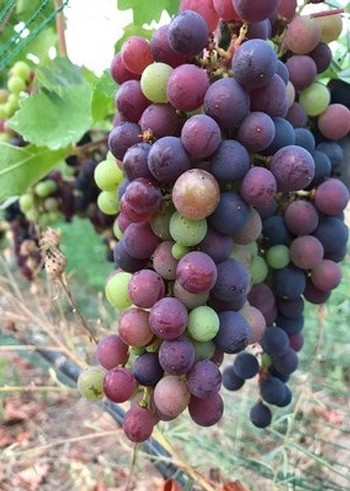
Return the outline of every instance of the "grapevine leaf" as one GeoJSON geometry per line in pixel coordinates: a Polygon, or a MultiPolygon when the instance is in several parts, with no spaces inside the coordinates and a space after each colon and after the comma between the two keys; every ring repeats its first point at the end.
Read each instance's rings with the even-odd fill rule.
{"type": "Polygon", "coordinates": [[[67,87],[74,85],[80,85],[84,83],[84,78],[79,67],[70,62],[67,58],[62,58],[58,57],[53,61],[39,67],[37,71],[37,81],[38,85],[50,91],[54,91],[58,94],[62,94],[67,87]]]}
{"type": "Polygon", "coordinates": [[[0,192],[0,202],[12,196],[23,194],[29,186],[35,183],[49,172],[67,153],[67,149],[62,149],[58,151],[53,151],[46,148],[39,148],[32,145],[24,147],[16,147],[9,144],[1,142],[0,147],[1,160],[0,161],[0,179],[1,183],[0,192]]]}
{"type": "Polygon", "coordinates": [[[117,86],[110,74],[109,70],[106,70],[103,74],[95,83],[93,88],[92,109],[92,115],[95,122],[101,121],[109,115],[113,115],[115,111],[114,99],[117,88],[117,86]]]}
{"type": "Polygon", "coordinates": [[[338,78],[347,83],[350,84],[350,69],[349,67],[337,73],[338,78]]]}
{"type": "Polygon", "coordinates": [[[44,146],[54,150],[67,147],[71,144],[75,144],[91,126],[92,122],[92,86],[87,82],[80,85],[73,85],[60,90],[60,96],[55,92],[44,89],[41,93],[35,94],[30,97],[22,99],[19,110],[15,114],[8,122],[9,127],[21,135],[25,140],[38,146],[44,146]]]}
{"type": "MultiPolygon", "coordinates": [[[[50,47],[55,46],[57,40],[57,36],[52,26],[48,28],[39,33],[28,45],[25,49],[25,53],[30,53],[38,57],[41,63],[45,62],[49,60],[49,51],[50,47]]],[[[23,59],[23,49],[18,57],[18,59],[23,59]]]]}
{"type": "Polygon", "coordinates": [[[159,22],[161,15],[164,10],[168,11],[170,15],[174,14],[177,11],[179,2],[178,0],[160,0],[152,2],[146,2],[143,0],[118,0],[118,8],[121,10],[133,9],[133,20],[136,25],[142,26],[145,24],[149,24],[153,21],[159,22]]]}

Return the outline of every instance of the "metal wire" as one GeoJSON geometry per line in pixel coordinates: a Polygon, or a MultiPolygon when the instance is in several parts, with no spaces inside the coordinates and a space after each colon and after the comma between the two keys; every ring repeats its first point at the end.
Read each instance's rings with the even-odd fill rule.
{"type": "Polygon", "coordinates": [[[41,0],[41,3],[26,22],[21,23],[18,18],[15,26],[11,21],[12,10],[15,8],[15,0],[7,0],[5,7],[0,12],[0,25],[5,22],[5,25],[0,33],[0,40],[2,35],[7,34],[10,30],[12,33],[8,40],[1,44],[0,53],[0,70],[10,65],[13,59],[34,39],[45,29],[47,25],[51,23],[58,13],[62,11],[64,7],[68,5],[69,0],[63,0],[61,5],[56,9],[51,0],[41,0]]]}

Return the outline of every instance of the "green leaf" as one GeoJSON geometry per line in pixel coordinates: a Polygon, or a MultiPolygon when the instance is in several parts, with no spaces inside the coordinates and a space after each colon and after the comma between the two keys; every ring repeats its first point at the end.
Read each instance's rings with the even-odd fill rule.
{"type": "Polygon", "coordinates": [[[8,122],[9,127],[21,135],[25,140],[38,146],[44,146],[54,150],[67,147],[71,144],[75,144],[91,126],[92,122],[92,87],[87,81],[80,85],[73,85],[60,90],[60,96],[55,92],[46,90],[21,100],[20,108],[8,122]]]}
{"type": "Polygon", "coordinates": [[[101,121],[110,115],[113,115],[115,111],[115,105],[114,101],[115,95],[117,89],[117,85],[111,76],[109,70],[105,70],[103,74],[95,83],[93,88],[92,109],[92,114],[94,122],[98,122],[101,121]]]}
{"type": "MultiPolygon", "coordinates": [[[[52,27],[48,27],[38,34],[28,45],[25,49],[25,53],[30,53],[38,57],[41,63],[46,63],[49,59],[49,51],[50,47],[55,46],[57,39],[57,35],[52,27]]],[[[23,50],[18,58],[23,60],[23,50]]]]}
{"type": "Polygon", "coordinates": [[[179,0],[159,0],[155,1],[147,2],[143,0],[118,0],[118,8],[121,10],[133,9],[133,19],[135,24],[141,26],[144,24],[148,24],[154,21],[159,22],[161,15],[164,10],[168,11],[170,15],[175,14],[178,9],[179,4],[179,0]]]}
{"type": "Polygon", "coordinates": [[[61,159],[65,157],[68,153],[66,149],[62,149],[58,151],[52,151],[46,148],[39,148],[32,145],[24,147],[16,147],[6,143],[0,143],[0,152],[1,156],[0,165],[0,180],[1,184],[0,191],[0,202],[12,196],[23,194],[29,186],[35,183],[49,172],[61,159]]]}
{"type": "Polygon", "coordinates": [[[337,73],[338,78],[349,84],[350,84],[350,67],[347,68],[337,73]]]}
{"type": "Polygon", "coordinates": [[[50,91],[54,91],[58,94],[62,94],[69,87],[73,85],[82,85],[85,81],[83,76],[79,67],[75,65],[66,58],[58,57],[56,59],[46,64],[39,67],[37,71],[37,81],[38,85],[50,91]]]}

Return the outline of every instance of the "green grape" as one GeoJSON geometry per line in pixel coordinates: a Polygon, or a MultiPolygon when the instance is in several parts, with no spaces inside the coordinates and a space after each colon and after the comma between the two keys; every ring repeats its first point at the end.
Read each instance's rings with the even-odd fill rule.
{"type": "Polygon", "coordinates": [[[175,243],[172,247],[172,254],[175,259],[179,260],[183,257],[189,252],[189,248],[179,243],[175,243]]]}
{"type": "Polygon", "coordinates": [[[9,95],[8,91],[5,89],[1,89],[0,87],[0,105],[1,105],[7,102],[9,95]]]}
{"type": "Polygon", "coordinates": [[[109,151],[108,151],[106,156],[106,160],[110,160],[116,163],[116,159],[113,154],[109,151]]]}
{"type": "Polygon", "coordinates": [[[63,215],[59,210],[55,211],[53,210],[48,212],[49,222],[52,223],[58,222],[63,220],[63,215]]]}
{"type": "Polygon", "coordinates": [[[94,176],[95,181],[98,187],[103,191],[115,191],[117,187],[123,179],[123,173],[114,160],[104,160],[97,165],[95,169],[94,176]]]}
{"type": "Polygon", "coordinates": [[[261,366],[265,368],[267,368],[271,366],[272,364],[272,358],[267,353],[263,353],[261,359],[261,366]]]}
{"type": "Polygon", "coordinates": [[[100,210],[107,215],[112,215],[116,214],[119,210],[119,204],[117,194],[115,190],[114,192],[108,191],[102,191],[99,195],[97,199],[97,205],[100,210]]]}
{"type": "Polygon", "coordinates": [[[57,184],[54,180],[50,179],[46,179],[46,180],[40,182],[35,185],[34,192],[38,197],[45,198],[55,192],[57,188],[57,184]]]}
{"type": "Polygon", "coordinates": [[[216,335],[219,330],[220,323],[218,315],[215,310],[210,307],[206,306],[199,306],[194,309],[189,313],[187,330],[190,335],[193,339],[197,341],[204,342],[212,340],[216,335]]]}
{"type": "Polygon", "coordinates": [[[257,242],[253,242],[249,244],[248,243],[247,248],[248,248],[250,252],[252,257],[254,257],[258,255],[258,246],[257,242]]]}
{"type": "Polygon", "coordinates": [[[21,61],[17,61],[13,66],[11,70],[11,74],[20,78],[27,82],[29,80],[31,71],[29,65],[25,62],[21,61]]]}
{"type": "Polygon", "coordinates": [[[105,292],[107,299],[111,305],[120,309],[124,309],[131,306],[132,303],[128,295],[128,287],[132,274],[127,272],[121,272],[116,273],[109,277],[105,286],[105,292]]]}
{"type": "Polygon", "coordinates": [[[8,119],[10,116],[10,107],[8,103],[6,102],[7,103],[0,104],[0,118],[3,119],[8,119]]]}
{"type": "Polygon", "coordinates": [[[8,102],[7,102],[9,109],[10,110],[12,114],[19,108],[19,98],[17,94],[15,94],[11,93],[8,98],[8,102]]]}
{"type": "Polygon", "coordinates": [[[122,236],[123,236],[123,232],[121,231],[117,220],[115,220],[113,226],[113,233],[115,237],[119,240],[121,240],[122,236]]]}
{"type": "Polygon", "coordinates": [[[161,209],[153,214],[150,221],[150,225],[154,233],[160,238],[167,241],[172,239],[170,232],[170,221],[172,216],[175,211],[175,207],[173,205],[170,201],[166,201],[161,205],[161,209]]]}
{"type": "MultiPolygon", "coordinates": [[[[11,135],[7,133],[0,133],[0,142],[5,143],[6,143],[10,142],[11,138],[11,135]]],[[[1,115],[0,113],[0,117],[1,119],[1,115]]]]}
{"type": "Polygon", "coordinates": [[[215,344],[211,341],[201,342],[195,340],[191,338],[189,338],[193,345],[195,352],[195,358],[198,359],[210,359],[214,354],[216,348],[215,344]]]}
{"type": "Polygon", "coordinates": [[[7,86],[10,92],[14,94],[18,94],[26,89],[26,85],[25,81],[21,78],[17,76],[11,76],[8,81],[7,86]]]}
{"type": "Polygon", "coordinates": [[[273,246],[269,248],[266,254],[266,259],[267,263],[271,268],[276,269],[280,269],[285,267],[289,264],[290,260],[290,255],[288,246],[283,245],[279,244],[273,246]]]}
{"type": "Polygon", "coordinates": [[[250,245],[242,245],[234,244],[233,247],[230,257],[235,259],[248,267],[249,267],[250,264],[252,260],[253,256],[250,250],[250,245]]]}
{"type": "Polygon", "coordinates": [[[49,197],[44,200],[44,206],[45,210],[49,212],[56,211],[59,209],[59,202],[56,198],[52,197],[49,197]]]}
{"type": "Polygon", "coordinates": [[[206,219],[196,220],[192,220],[184,217],[177,211],[173,213],[173,214],[170,220],[170,233],[173,239],[177,242],[185,246],[192,246],[196,245],[203,240],[207,232],[207,223],[206,219]]]}
{"type": "Polygon", "coordinates": [[[92,366],[82,371],[79,375],[77,385],[78,390],[82,397],[88,400],[95,401],[102,399],[104,396],[103,387],[103,383],[106,372],[102,367],[92,366]]]}
{"type": "Polygon", "coordinates": [[[167,99],[166,88],[168,79],[173,70],[172,67],[164,63],[157,62],[151,64],[146,67],[142,74],[140,82],[142,91],[145,96],[150,100],[155,103],[166,103],[167,99]]]}
{"type": "Polygon", "coordinates": [[[25,213],[33,209],[34,205],[34,199],[31,193],[26,193],[22,195],[19,200],[19,205],[22,212],[25,213]]]}
{"type": "Polygon", "coordinates": [[[315,82],[301,92],[299,96],[299,103],[302,105],[309,116],[317,116],[324,112],[328,106],[330,102],[330,92],[328,88],[324,85],[318,82],[315,82]]]}
{"type": "MultiPolygon", "coordinates": [[[[44,228],[48,227],[52,222],[49,213],[42,213],[37,219],[38,224],[43,228],[44,228]]],[[[26,214],[26,215],[29,220],[29,213],[26,214]]]]}
{"type": "Polygon", "coordinates": [[[264,281],[266,278],[268,274],[268,267],[264,259],[260,256],[255,256],[250,264],[250,266],[251,280],[253,284],[258,284],[264,281]]]}

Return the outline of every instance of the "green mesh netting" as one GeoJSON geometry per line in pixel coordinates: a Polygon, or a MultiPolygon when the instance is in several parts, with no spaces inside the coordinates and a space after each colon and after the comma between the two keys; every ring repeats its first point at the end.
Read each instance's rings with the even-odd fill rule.
{"type": "Polygon", "coordinates": [[[68,4],[69,0],[62,0],[57,8],[52,0],[0,0],[0,70],[10,65],[15,58],[28,46],[30,42],[38,36],[55,18],[58,13],[68,4]]]}

